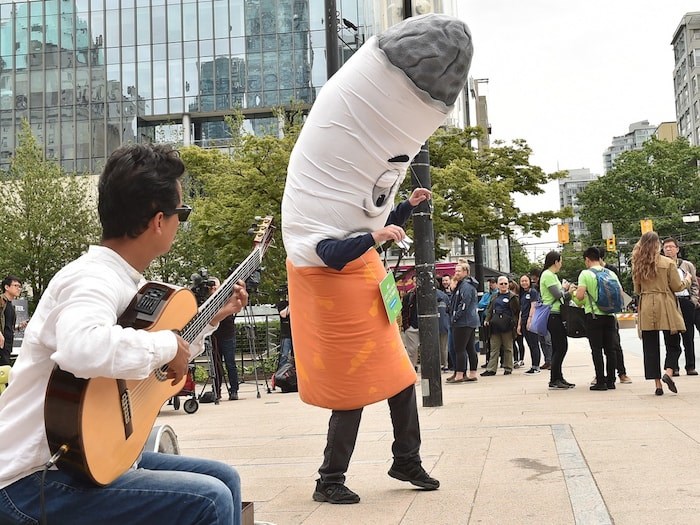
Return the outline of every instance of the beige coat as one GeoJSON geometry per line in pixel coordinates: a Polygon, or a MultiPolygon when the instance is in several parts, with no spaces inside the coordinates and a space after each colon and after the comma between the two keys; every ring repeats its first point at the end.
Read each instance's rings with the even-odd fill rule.
{"type": "Polygon", "coordinates": [[[640,331],[667,330],[674,332],[685,332],[685,325],[675,293],[688,288],[688,282],[680,279],[677,269],[672,259],[659,255],[657,261],[657,275],[653,280],[640,282],[634,281],[634,292],[639,295],[638,317],[637,321],[640,331]]]}

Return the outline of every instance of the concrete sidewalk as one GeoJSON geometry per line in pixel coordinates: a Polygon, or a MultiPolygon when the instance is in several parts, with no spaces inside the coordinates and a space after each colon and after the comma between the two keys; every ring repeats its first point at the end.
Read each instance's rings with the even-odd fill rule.
{"type": "Polygon", "coordinates": [[[296,394],[268,393],[261,381],[258,399],[254,382],[240,385],[240,401],[201,405],[194,415],[164,407],[156,423],[171,425],[177,433],[183,454],[219,459],[238,468],[243,482],[243,500],[255,502],[255,519],[280,525],[353,524],[601,524],[636,525],[666,523],[700,524],[700,377],[676,377],[679,393],[655,397],[653,381],[644,381],[640,342],[630,329],[623,334],[627,370],[633,382],[606,392],[588,391],[594,373],[586,339],[569,339],[569,352],[564,364],[564,377],[578,386],[570,391],[549,391],[547,371],[531,376],[518,369],[510,376],[485,377],[474,383],[443,385],[443,407],[422,409],[420,386],[418,394],[423,443],[422,456],[425,469],[442,482],[439,491],[425,492],[390,477],[392,430],[386,402],[366,407],[347,483],[363,500],[357,505],[334,505],[314,502],[311,498],[324,447],[329,411],[305,405],[296,394]]]}

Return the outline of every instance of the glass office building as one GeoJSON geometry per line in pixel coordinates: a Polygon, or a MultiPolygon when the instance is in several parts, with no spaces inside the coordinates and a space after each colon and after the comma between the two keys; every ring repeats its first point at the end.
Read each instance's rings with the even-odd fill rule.
{"type": "MultiPolygon", "coordinates": [[[[111,152],[123,143],[165,140],[211,146],[225,145],[229,132],[223,118],[235,109],[243,111],[246,129],[256,133],[275,132],[278,123],[271,109],[294,102],[308,109],[327,78],[324,0],[0,0],[0,169],[7,169],[16,145],[16,135],[23,119],[27,119],[49,158],[57,159],[67,172],[98,172],[111,152]]],[[[394,0],[338,0],[338,52],[341,64],[371,35],[402,19],[401,3],[394,0]]],[[[442,11],[443,0],[414,0],[422,11],[442,11]]]]}
{"type": "Polygon", "coordinates": [[[312,32],[309,0],[40,0],[3,2],[0,6],[0,168],[6,168],[15,146],[15,135],[24,118],[45,147],[46,157],[58,159],[66,170],[97,172],[110,152],[123,143],[158,139],[159,130],[173,134],[173,126],[197,144],[220,138],[228,132],[221,120],[234,109],[242,109],[252,130],[272,119],[271,108],[294,100],[310,106],[317,90],[312,81],[314,62],[323,52],[322,1],[315,16],[317,27],[312,32]]]}

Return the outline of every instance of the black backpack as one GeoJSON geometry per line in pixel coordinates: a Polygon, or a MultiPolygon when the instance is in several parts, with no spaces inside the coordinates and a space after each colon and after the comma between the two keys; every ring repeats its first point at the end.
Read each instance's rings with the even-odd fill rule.
{"type": "Polygon", "coordinates": [[[298,392],[297,375],[295,365],[293,359],[291,356],[289,361],[278,368],[274,375],[274,386],[280,388],[283,393],[294,392],[298,392]]]}

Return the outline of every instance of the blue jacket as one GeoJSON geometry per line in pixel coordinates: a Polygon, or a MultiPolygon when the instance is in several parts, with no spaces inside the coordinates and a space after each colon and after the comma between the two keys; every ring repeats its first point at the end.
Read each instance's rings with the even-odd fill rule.
{"type": "Polygon", "coordinates": [[[449,330],[451,322],[450,318],[451,308],[451,300],[447,293],[437,288],[436,293],[437,305],[439,316],[439,333],[447,333],[449,330]]]}
{"type": "Polygon", "coordinates": [[[455,326],[478,328],[480,323],[477,311],[477,290],[475,281],[470,276],[461,280],[453,292],[452,301],[452,324],[455,326]]]}

